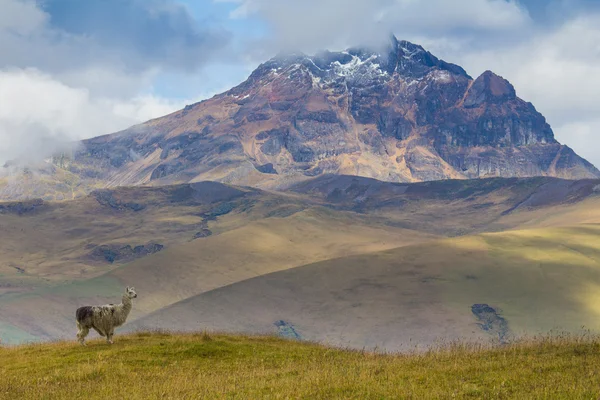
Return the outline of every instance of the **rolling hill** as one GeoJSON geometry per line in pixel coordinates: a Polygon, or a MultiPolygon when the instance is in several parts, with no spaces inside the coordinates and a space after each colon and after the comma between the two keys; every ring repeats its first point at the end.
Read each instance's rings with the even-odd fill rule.
{"type": "Polygon", "coordinates": [[[0,335],[14,337],[17,333],[53,339],[71,330],[71,307],[79,302],[110,302],[120,295],[121,287],[134,281],[149,294],[140,298],[136,312],[150,312],[200,292],[266,273],[343,255],[382,250],[430,239],[435,235],[389,226],[364,216],[324,208],[307,197],[287,196],[207,182],[173,187],[151,188],[129,188],[97,192],[86,198],[66,203],[34,202],[35,207],[27,207],[27,203],[7,203],[5,214],[0,214],[0,221],[11,229],[4,229],[2,281],[0,296],[0,335]]]}
{"type": "MultiPolygon", "coordinates": [[[[510,290],[510,281],[532,284],[547,268],[553,278],[539,287],[541,291],[552,290],[557,316],[570,315],[561,327],[570,328],[591,321],[592,311],[575,312],[579,300],[567,301],[572,285],[600,283],[595,274],[597,225],[600,221],[599,181],[567,181],[551,178],[465,180],[402,184],[346,176],[323,176],[292,187],[286,192],[272,192],[208,182],[160,187],[136,187],[97,191],[88,197],[64,203],[32,202],[5,203],[0,209],[0,223],[6,226],[0,246],[4,255],[0,299],[0,336],[5,342],[72,337],[74,308],[81,305],[115,302],[124,286],[134,284],[140,295],[130,318],[130,328],[176,326],[186,330],[201,327],[238,331],[275,332],[293,325],[301,337],[358,347],[373,346],[396,349],[411,336],[414,343],[429,344],[437,337],[493,337],[480,331],[470,306],[487,303],[495,310],[509,310],[520,317],[543,304],[537,299],[529,309],[512,309],[504,303],[526,296],[522,285],[510,290]],[[545,254],[555,247],[563,250],[540,263],[529,263],[526,254],[545,254]],[[572,250],[560,247],[572,240],[572,250]],[[505,291],[508,297],[503,300],[498,293],[505,291]]],[[[530,325],[506,314],[509,325],[514,332],[529,332],[551,326],[550,319],[540,319],[530,325]]],[[[531,290],[534,300],[542,295],[531,290]]]]}
{"type": "Polygon", "coordinates": [[[516,231],[439,240],[376,253],[340,258],[257,277],[187,299],[133,322],[128,329],[167,329],[174,326],[179,330],[212,330],[222,332],[272,333],[275,325],[292,327],[296,335],[304,339],[342,347],[405,351],[412,347],[429,348],[437,342],[459,340],[477,341],[483,339],[502,341],[515,337],[539,335],[552,331],[579,332],[585,327],[596,332],[600,330],[598,299],[600,294],[600,225],[600,220],[595,224],[580,225],[568,228],[516,231]],[[478,320],[477,305],[487,305],[483,320],[478,320]]]}

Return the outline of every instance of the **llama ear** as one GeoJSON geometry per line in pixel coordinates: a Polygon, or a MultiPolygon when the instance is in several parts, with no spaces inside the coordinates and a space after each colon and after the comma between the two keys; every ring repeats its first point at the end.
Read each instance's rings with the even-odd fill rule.
{"type": "Polygon", "coordinates": [[[129,291],[130,289],[130,288],[128,285],[126,288],[126,291],[129,291]]]}

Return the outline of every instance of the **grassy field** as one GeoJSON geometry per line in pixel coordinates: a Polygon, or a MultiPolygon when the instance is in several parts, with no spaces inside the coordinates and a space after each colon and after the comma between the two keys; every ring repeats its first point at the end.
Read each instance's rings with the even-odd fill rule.
{"type": "Polygon", "coordinates": [[[181,335],[139,333],[128,336],[120,336],[113,347],[94,340],[85,349],[72,342],[0,348],[0,399],[69,399],[78,398],[101,399],[125,398],[129,399],[268,398],[274,399],[299,398],[311,399],[328,398],[361,399],[403,398],[423,399],[428,398],[597,399],[600,394],[600,339],[593,337],[559,337],[535,340],[489,349],[476,345],[456,345],[440,350],[402,355],[388,355],[342,350],[270,337],[252,337],[197,334],[181,335]]]}

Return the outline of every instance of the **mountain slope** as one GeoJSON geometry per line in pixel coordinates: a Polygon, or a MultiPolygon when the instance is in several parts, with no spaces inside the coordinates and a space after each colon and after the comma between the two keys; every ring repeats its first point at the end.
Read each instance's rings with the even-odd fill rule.
{"type": "Polygon", "coordinates": [[[264,191],[209,182],[159,187],[135,187],[96,191],[87,197],[66,202],[33,201],[0,203],[0,252],[4,255],[0,261],[0,274],[7,283],[0,290],[0,295],[34,283],[90,278],[128,262],[177,245],[218,235],[250,225],[270,227],[287,236],[273,222],[288,221],[316,234],[329,228],[318,223],[320,218],[341,230],[346,223],[356,225],[354,232],[359,235],[358,227],[390,229],[397,233],[409,230],[416,236],[452,236],[517,228],[525,225],[533,227],[545,223],[549,226],[588,221],[598,214],[597,202],[600,191],[600,181],[568,181],[551,178],[456,180],[411,184],[399,184],[358,177],[328,175],[315,178],[294,186],[285,193],[264,191]]]}
{"type": "Polygon", "coordinates": [[[175,327],[179,330],[209,330],[235,332],[272,333],[283,327],[293,330],[294,334],[304,339],[345,347],[405,351],[416,346],[429,347],[438,341],[471,340],[506,341],[515,336],[544,334],[551,331],[580,332],[583,327],[596,331],[600,330],[598,299],[600,295],[600,218],[597,223],[572,227],[508,232],[442,240],[371,254],[341,258],[258,277],[190,298],[133,322],[127,329],[150,329],[175,327]]]}
{"type": "MultiPolygon", "coordinates": [[[[191,242],[173,245],[155,254],[132,261],[98,277],[57,285],[10,296],[0,296],[0,320],[23,332],[45,339],[71,336],[73,311],[78,305],[113,303],[120,298],[122,290],[126,285],[134,285],[139,293],[131,316],[131,320],[197,294],[254,277],[348,254],[368,253],[434,239],[434,236],[404,229],[383,226],[375,223],[367,224],[359,218],[339,212],[318,209],[304,211],[285,217],[274,217],[244,224],[240,227],[191,242]]],[[[240,224],[243,215],[225,216],[217,225],[240,224]]]]}
{"type": "MultiPolygon", "coordinates": [[[[328,173],[365,176],[393,182],[412,182],[456,178],[551,176],[572,179],[600,177],[600,172],[566,146],[559,144],[546,120],[531,104],[520,99],[509,82],[489,71],[474,80],[460,67],[438,59],[420,46],[393,38],[384,52],[355,49],[335,53],[326,52],[313,56],[281,55],[259,66],[244,83],[224,93],[171,114],[114,134],[86,140],[71,154],[54,157],[54,166],[78,183],[76,188],[149,184],[157,185],[208,180],[261,187],[281,188],[310,177],[328,173]]],[[[7,182],[2,190],[4,198],[19,198],[38,192],[7,182]]],[[[54,197],[66,196],[58,189],[54,197]]],[[[39,182],[47,187],[50,178],[39,182]]]]}
{"type": "Polygon", "coordinates": [[[274,222],[292,223],[315,235],[332,227],[344,229],[345,224],[354,225],[353,233],[360,235],[359,229],[380,228],[399,233],[409,230],[416,237],[453,236],[518,228],[524,226],[555,226],[567,223],[588,222],[599,214],[597,204],[600,192],[600,180],[568,181],[551,178],[454,180],[409,184],[399,184],[358,177],[328,175],[315,178],[293,186],[286,193],[272,192],[208,182],[160,187],[135,187],[96,191],[87,197],[66,202],[35,201],[0,203],[0,251],[3,256],[0,262],[0,276],[11,284],[0,288],[0,295],[28,285],[27,281],[39,283],[88,278],[105,273],[119,265],[166,250],[173,246],[218,235],[253,224],[261,231],[261,224],[286,235],[274,222]],[[329,222],[330,226],[320,224],[319,218],[329,222]]]}
{"type": "Polygon", "coordinates": [[[36,278],[51,281],[90,278],[132,260],[159,252],[166,248],[231,228],[218,226],[218,217],[229,214],[236,215],[242,220],[262,219],[267,215],[294,210],[298,211],[311,206],[310,202],[298,198],[294,199],[253,189],[233,187],[217,183],[203,182],[194,184],[157,188],[124,188],[96,191],[87,197],[67,202],[46,202],[39,200],[23,202],[0,203],[0,223],[3,229],[0,235],[0,250],[3,256],[0,262],[0,275],[6,279],[25,280],[36,278]]]}
{"type": "Polygon", "coordinates": [[[335,209],[355,212],[381,218],[391,225],[447,236],[458,236],[475,233],[500,231],[524,227],[555,226],[564,226],[569,224],[594,222],[600,215],[600,180],[571,181],[547,177],[529,178],[499,178],[472,180],[451,180],[406,184],[383,182],[368,178],[329,175],[319,177],[291,186],[288,191],[310,196],[335,209]]]}

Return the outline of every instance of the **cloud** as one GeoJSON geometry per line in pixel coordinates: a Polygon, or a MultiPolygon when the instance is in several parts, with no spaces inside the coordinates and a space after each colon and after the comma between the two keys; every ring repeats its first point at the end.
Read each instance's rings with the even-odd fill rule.
{"type": "Polygon", "coordinates": [[[547,24],[559,24],[567,20],[582,14],[600,11],[600,3],[596,0],[519,0],[522,5],[528,9],[531,16],[538,21],[547,24]]]}
{"type": "Polygon", "coordinates": [[[39,27],[44,25],[47,19],[47,15],[36,7],[35,3],[30,1],[0,0],[0,8],[3,11],[0,15],[0,31],[8,31],[18,35],[27,35],[32,33],[39,29],[39,27]]]}
{"type": "Polygon", "coordinates": [[[91,97],[89,90],[69,86],[36,69],[9,69],[0,71],[0,119],[0,162],[16,159],[23,161],[37,161],[66,145],[84,137],[91,137],[113,132],[154,117],[167,114],[183,107],[186,102],[174,102],[148,95],[140,96],[125,100],[108,97],[91,97]]]}
{"type": "Polygon", "coordinates": [[[232,12],[232,18],[243,18],[258,16],[266,21],[272,32],[271,46],[278,50],[296,49],[311,53],[326,48],[338,49],[350,46],[377,44],[386,39],[390,32],[394,32],[406,40],[416,36],[440,36],[448,33],[467,34],[475,32],[490,33],[501,31],[521,30],[529,24],[529,16],[526,10],[513,0],[456,0],[451,2],[444,0],[354,0],[349,5],[347,0],[305,0],[301,2],[270,0],[219,0],[236,3],[238,7],[232,12]]]}
{"type": "Polygon", "coordinates": [[[185,7],[175,0],[0,0],[0,128],[0,162],[16,158],[32,160],[77,140],[114,132],[146,120],[164,115],[211,94],[205,91],[196,92],[188,99],[177,96],[173,100],[154,94],[153,85],[163,74],[195,75],[212,62],[221,58],[228,49],[230,35],[218,26],[195,20],[185,7]]]}
{"type": "Polygon", "coordinates": [[[146,70],[149,66],[193,72],[222,53],[229,43],[230,35],[224,30],[204,22],[201,26],[183,6],[172,0],[41,0],[37,3],[30,0],[0,0],[0,65],[10,65],[22,67],[35,67],[52,72],[94,65],[118,65],[122,68],[134,71],[146,70]]]}
{"type": "Polygon", "coordinates": [[[102,50],[100,55],[114,61],[118,60],[135,69],[142,69],[148,64],[192,71],[208,61],[225,47],[229,40],[229,34],[222,29],[210,26],[206,20],[201,27],[184,6],[174,1],[162,0],[43,0],[40,7],[49,15],[48,24],[49,29],[64,33],[102,50]]]}

